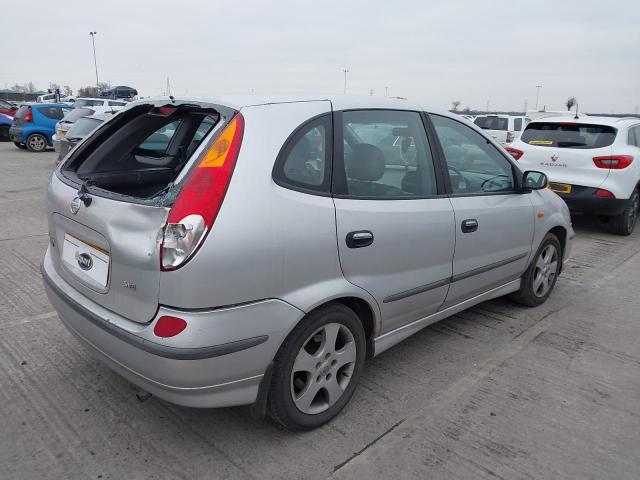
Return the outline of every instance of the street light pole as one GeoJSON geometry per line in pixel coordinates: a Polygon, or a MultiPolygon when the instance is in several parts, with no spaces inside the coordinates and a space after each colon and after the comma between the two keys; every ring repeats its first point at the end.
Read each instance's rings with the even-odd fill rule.
{"type": "Polygon", "coordinates": [[[539,99],[540,93],[542,86],[543,85],[537,85],[536,88],[537,88],[536,101],[536,108],[535,106],[536,111],[538,111],[539,103],[539,99]]]}
{"type": "Polygon", "coordinates": [[[386,86],[385,87],[385,97],[388,97],[388,88],[390,87],[386,86]]]}
{"type": "Polygon", "coordinates": [[[344,88],[343,93],[346,94],[347,84],[347,74],[349,71],[348,69],[344,69],[342,70],[344,73],[344,88]]]}
{"type": "Polygon", "coordinates": [[[89,33],[92,39],[93,52],[94,58],[94,62],[96,78],[96,87],[99,89],[98,71],[97,66],[96,54],[95,45],[95,35],[98,33],[95,31],[88,32],[89,33]]]}

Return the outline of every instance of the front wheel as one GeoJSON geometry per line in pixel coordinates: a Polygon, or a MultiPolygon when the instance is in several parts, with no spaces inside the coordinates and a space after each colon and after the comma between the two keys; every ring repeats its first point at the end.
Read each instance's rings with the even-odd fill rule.
{"type": "Polygon", "coordinates": [[[626,206],[622,214],[611,218],[610,223],[610,228],[613,234],[628,236],[633,232],[638,214],[640,199],[637,188],[632,193],[626,206]]]}
{"type": "Polygon", "coordinates": [[[366,353],[365,333],[360,319],[350,308],[338,303],[321,307],[309,314],[291,333],[280,348],[275,358],[273,375],[268,395],[268,410],[271,417],[286,428],[293,431],[300,431],[313,429],[327,422],[338,414],[348,402],[353,394],[362,372],[366,353]]]}
{"type": "Polygon", "coordinates": [[[554,234],[548,233],[544,238],[532,262],[521,279],[521,284],[520,289],[511,296],[513,300],[524,305],[533,307],[541,304],[545,302],[551,293],[554,287],[561,268],[562,256],[562,251],[560,243],[558,239],[554,234]]]}
{"type": "Polygon", "coordinates": [[[26,146],[29,151],[34,152],[43,152],[47,147],[47,140],[45,136],[41,134],[30,134],[26,141],[26,146]]]}

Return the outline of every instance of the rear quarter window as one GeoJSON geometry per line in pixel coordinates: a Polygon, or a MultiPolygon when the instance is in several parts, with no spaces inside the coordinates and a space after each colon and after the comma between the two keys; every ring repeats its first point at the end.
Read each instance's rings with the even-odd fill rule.
{"type": "Polygon", "coordinates": [[[39,108],[39,112],[46,117],[52,119],[60,120],[64,117],[65,113],[71,109],[66,109],[58,107],[43,107],[39,108]]]}
{"type": "Polygon", "coordinates": [[[537,146],[561,148],[592,149],[610,146],[615,141],[617,130],[611,126],[590,124],[586,124],[543,122],[533,122],[528,125],[522,135],[521,139],[524,143],[537,146]]]}

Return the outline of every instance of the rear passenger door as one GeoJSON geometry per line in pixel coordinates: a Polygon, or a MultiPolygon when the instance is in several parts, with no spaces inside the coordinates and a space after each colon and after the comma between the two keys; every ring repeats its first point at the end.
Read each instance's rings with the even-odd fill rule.
{"type": "Polygon", "coordinates": [[[430,115],[445,164],[455,217],[455,247],[452,281],[446,300],[447,307],[518,278],[526,268],[531,250],[534,225],[534,214],[530,196],[519,192],[516,177],[517,171],[503,153],[484,137],[461,122],[445,116],[430,115]]]}
{"type": "Polygon", "coordinates": [[[334,113],[334,157],[332,187],[336,211],[337,239],[341,267],[346,278],[352,283],[368,291],[378,301],[382,316],[382,334],[437,311],[445,299],[452,271],[452,261],[455,238],[453,209],[438,180],[431,147],[426,134],[422,117],[418,112],[390,110],[354,110],[334,113]]]}

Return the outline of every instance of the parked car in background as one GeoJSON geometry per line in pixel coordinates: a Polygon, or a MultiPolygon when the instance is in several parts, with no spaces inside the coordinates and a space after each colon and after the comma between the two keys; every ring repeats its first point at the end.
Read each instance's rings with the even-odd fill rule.
{"type": "Polygon", "coordinates": [[[83,97],[75,99],[74,106],[76,108],[88,107],[93,109],[98,112],[102,112],[110,110],[112,111],[116,111],[120,110],[126,106],[128,102],[124,100],[116,100],[104,98],[88,98],[83,97]]]}
{"type": "Polygon", "coordinates": [[[526,125],[531,120],[526,117],[521,116],[497,115],[477,115],[473,121],[478,127],[484,130],[499,143],[504,146],[511,143],[518,138],[526,125]]]}
{"type": "Polygon", "coordinates": [[[100,97],[105,97],[117,99],[133,99],[138,96],[138,91],[132,87],[124,86],[116,86],[100,93],[100,97]]]}
{"type": "Polygon", "coordinates": [[[13,118],[7,115],[0,113],[0,141],[9,141],[9,130],[13,122],[13,118]]]}
{"type": "Polygon", "coordinates": [[[62,102],[62,94],[61,96],[60,94],[58,99],[56,99],[56,94],[54,93],[49,93],[51,94],[46,94],[38,96],[36,100],[37,103],[56,103],[56,101],[58,101],[62,102]]]}
{"type": "Polygon", "coordinates": [[[216,407],[251,404],[255,416],[265,413],[290,430],[308,430],[330,421],[348,403],[361,376],[365,361],[431,324],[488,299],[508,294],[527,306],[545,303],[570,253],[574,235],[567,205],[549,189],[543,172],[525,172],[494,140],[451,113],[434,113],[408,101],[339,95],[322,97],[256,98],[221,97],[215,101],[147,99],[104,123],[69,153],[48,184],[49,245],[42,266],[45,289],[62,322],[103,361],[146,391],[172,402],[193,407],[216,407]]]}
{"type": "Polygon", "coordinates": [[[12,103],[4,100],[0,100],[0,113],[3,114],[7,115],[12,117],[15,113],[17,111],[18,107],[12,103]]]}
{"type": "Polygon", "coordinates": [[[66,104],[36,103],[26,103],[19,108],[14,117],[12,125],[9,131],[10,140],[14,142],[19,148],[25,148],[34,152],[43,152],[48,146],[52,146],[52,137],[55,130],[55,125],[73,108],[66,104]]]}
{"type": "Polygon", "coordinates": [[[563,198],[572,211],[604,216],[614,234],[631,235],[636,222],[639,206],[640,174],[640,119],[585,116],[580,115],[577,119],[573,116],[544,118],[530,122],[522,136],[506,149],[525,169],[532,168],[545,172],[550,180],[550,188],[563,198]]]}
{"type": "Polygon", "coordinates": [[[61,136],[54,140],[54,147],[58,155],[56,165],[62,160],[73,147],[88,134],[107,119],[113,116],[111,113],[94,113],[80,117],[71,124],[65,135],[61,136]]]}
{"type": "Polygon", "coordinates": [[[53,147],[55,151],[58,151],[59,145],[59,140],[63,138],[67,132],[78,119],[86,116],[93,115],[97,111],[84,107],[82,108],[75,108],[68,112],[55,126],[55,132],[52,138],[53,147]]]}

